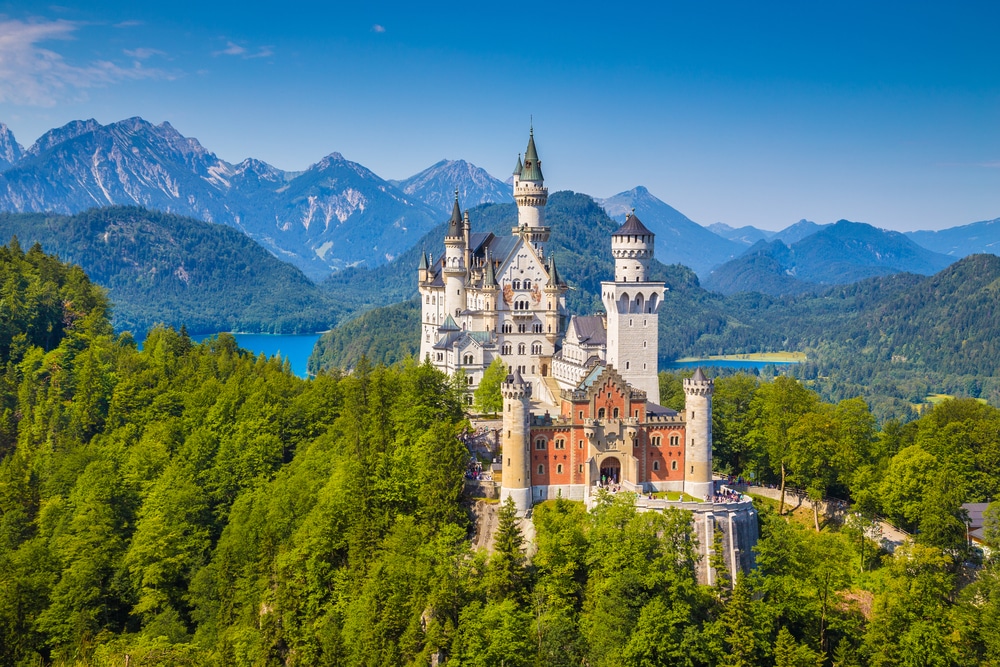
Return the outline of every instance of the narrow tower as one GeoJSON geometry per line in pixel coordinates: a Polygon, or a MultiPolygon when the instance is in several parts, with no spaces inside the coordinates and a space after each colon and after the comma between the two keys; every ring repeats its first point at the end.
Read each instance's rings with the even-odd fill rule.
{"type": "Polygon", "coordinates": [[[620,228],[613,233],[611,238],[612,254],[615,259],[615,282],[602,282],[602,298],[607,314],[607,363],[615,368],[628,383],[645,392],[649,401],[659,404],[658,357],[658,309],[664,293],[664,283],[647,281],[648,262],[653,257],[654,234],[643,225],[633,211],[620,228]]]}
{"type": "Polygon", "coordinates": [[[450,316],[457,319],[460,313],[466,307],[465,286],[467,271],[466,258],[467,240],[466,231],[458,200],[458,191],[456,190],[453,211],[445,238],[445,262],[443,270],[445,286],[445,310],[444,317],[450,316]]]}
{"type": "Polygon", "coordinates": [[[514,374],[508,376],[501,387],[503,403],[502,463],[501,502],[505,502],[507,497],[513,498],[519,514],[523,516],[531,506],[531,491],[530,472],[528,468],[529,458],[530,430],[529,426],[530,410],[531,384],[525,381],[515,368],[514,374]]]}
{"type": "Polygon", "coordinates": [[[518,225],[513,231],[521,234],[539,250],[543,251],[543,244],[549,240],[550,228],[545,226],[545,209],[548,191],[544,186],[544,180],[533,136],[533,127],[529,135],[529,140],[522,164],[519,156],[514,176],[514,197],[518,207],[518,225]]]}
{"type": "Polygon", "coordinates": [[[694,497],[707,500],[714,494],[714,485],[712,473],[712,398],[714,383],[698,368],[690,379],[684,379],[686,429],[685,474],[684,491],[694,497]]]}

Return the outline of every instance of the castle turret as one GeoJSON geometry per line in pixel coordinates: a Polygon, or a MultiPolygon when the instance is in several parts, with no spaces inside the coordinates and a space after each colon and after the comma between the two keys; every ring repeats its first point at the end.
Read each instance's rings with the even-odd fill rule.
{"type": "Polygon", "coordinates": [[[684,486],[685,492],[699,499],[709,499],[714,493],[712,453],[712,398],[714,383],[698,368],[691,378],[684,380],[686,428],[684,486]]]}
{"type": "Polygon", "coordinates": [[[458,191],[456,190],[453,210],[445,240],[445,263],[443,271],[445,286],[445,314],[449,316],[458,317],[460,312],[466,307],[465,285],[467,274],[466,256],[467,252],[467,236],[462,214],[458,200],[458,191]]]}
{"type": "Polygon", "coordinates": [[[518,207],[518,226],[513,232],[523,234],[540,252],[544,243],[549,239],[550,229],[545,226],[545,209],[548,191],[544,186],[544,180],[541,169],[541,164],[534,141],[532,128],[529,135],[529,140],[522,165],[519,157],[518,164],[519,172],[514,175],[514,197],[518,207]]]}
{"type": "Polygon", "coordinates": [[[560,302],[562,295],[568,288],[560,279],[555,264],[554,254],[549,256],[547,269],[548,275],[548,280],[544,290],[546,302],[545,320],[546,336],[553,346],[560,340],[560,302]]]}
{"type": "Polygon", "coordinates": [[[658,353],[658,310],[665,288],[664,283],[647,281],[647,267],[653,254],[654,236],[632,211],[622,226],[612,234],[611,243],[615,264],[615,282],[602,282],[602,298],[607,314],[607,363],[613,366],[633,386],[646,392],[648,400],[659,404],[658,353]]]}
{"type": "Polygon", "coordinates": [[[496,332],[498,328],[499,308],[497,301],[499,294],[499,286],[496,279],[493,260],[488,249],[485,255],[485,265],[483,275],[482,293],[485,297],[485,306],[484,321],[487,331],[491,331],[496,332]]]}
{"type": "Polygon", "coordinates": [[[524,381],[519,371],[515,370],[513,374],[508,376],[501,387],[503,403],[502,464],[501,503],[509,496],[513,499],[519,515],[524,515],[532,505],[529,459],[530,430],[529,426],[530,410],[531,384],[524,381]]]}

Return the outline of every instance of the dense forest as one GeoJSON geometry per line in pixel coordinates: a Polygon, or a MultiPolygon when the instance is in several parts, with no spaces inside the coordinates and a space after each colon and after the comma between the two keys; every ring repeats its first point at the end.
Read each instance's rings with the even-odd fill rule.
{"type": "Polygon", "coordinates": [[[117,331],[129,330],[139,338],[158,323],[187,328],[192,334],[237,331],[268,333],[299,333],[326,330],[344,316],[344,309],[293,266],[278,259],[240,231],[227,226],[134,207],[108,207],[72,215],[0,213],[0,242],[5,243],[15,236],[25,248],[38,242],[45,251],[82,267],[95,282],[105,288],[114,307],[112,320],[117,331]]]}
{"type": "MultiPolygon", "coordinates": [[[[946,402],[912,423],[878,425],[862,400],[828,403],[793,378],[722,377],[716,387],[717,468],[824,493],[849,494],[855,511],[846,522],[799,520],[762,505],[758,571],[708,587],[696,584],[691,526],[686,512],[636,513],[628,495],[604,496],[589,514],[580,504],[557,500],[535,508],[531,549],[510,505],[501,506],[492,554],[470,549],[470,505],[462,490],[468,453],[457,437],[466,426],[456,386],[426,364],[356,365],[352,374],[324,373],[309,381],[296,378],[281,363],[242,352],[229,335],[194,345],[185,332],[155,328],[140,352],[128,334],[114,334],[104,294],[81,272],[34,248],[26,253],[15,245],[0,251],[0,596],[0,663],[22,665],[384,665],[517,666],[540,665],[947,665],[1000,664],[1000,561],[978,564],[963,540],[960,502],[996,496],[1000,467],[1000,411],[972,400],[946,402]],[[917,534],[914,542],[887,556],[870,539],[877,514],[886,514],[917,534]]],[[[663,375],[664,397],[676,396],[677,376],[663,375]]],[[[994,523],[987,539],[1000,539],[994,523]]]]}

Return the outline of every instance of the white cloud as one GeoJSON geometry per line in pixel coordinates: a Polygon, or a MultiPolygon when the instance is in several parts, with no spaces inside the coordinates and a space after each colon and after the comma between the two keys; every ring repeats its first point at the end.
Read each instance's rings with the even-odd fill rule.
{"type": "Polygon", "coordinates": [[[169,78],[163,71],[142,67],[137,61],[134,67],[124,68],[110,61],[97,61],[80,65],[69,63],[58,52],[38,46],[40,42],[71,39],[79,25],[69,21],[40,21],[0,20],[0,102],[37,106],[53,106],[62,97],[79,93],[86,89],[105,86],[123,81],[151,78],[169,78]]]}
{"type": "Polygon", "coordinates": [[[272,46],[263,46],[252,52],[245,47],[231,41],[227,41],[227,46],[223,49],[212,53],[213,56],[227,55],[234,56],[238,56],[244,59],[249,59],[269,57],[273,55],[274,51],[272,46]]]}
{"type": "Polygon", "coordinates": [[[139,47],[135,49],[129,50],[127,49],[122,52],[129,57],[138,60],[144,60],[154,56],[166,56],[165,52],[156,49],[139,47]]]}
{"type": "Polygon", "coordinates": [[[379,33],[385,33],[386,30],[384,26],[379,24],[374,24],[372,27],[372,32],[379,33]]]}

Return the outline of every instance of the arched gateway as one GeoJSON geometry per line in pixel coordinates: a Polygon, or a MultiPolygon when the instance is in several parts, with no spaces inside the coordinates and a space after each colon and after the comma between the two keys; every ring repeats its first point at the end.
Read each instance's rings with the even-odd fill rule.
{"type": "Polygon", "coordinates": [[[601,462],[600,467],[600,480],[602,484],[621,484],[621,463],[616,457],[608,457],[601,462]]]}

